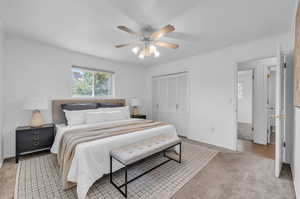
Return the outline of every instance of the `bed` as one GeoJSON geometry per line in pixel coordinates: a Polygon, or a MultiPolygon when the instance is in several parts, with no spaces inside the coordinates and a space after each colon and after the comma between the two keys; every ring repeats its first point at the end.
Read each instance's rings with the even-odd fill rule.
{"type": "MultiPolygon", "coordinates": [[[[109,165],[109,154],[110,150],[126,145],[138,142],[158,135],[177,136],[176,130],[173,125],[163,124],[165,125],[158,125],[152,128],[148,128],[112,136],[81,143],[77,145],[67,175],[67,181],[69,182],[76,183],[77,194],[79,199],[85,199],[89,189],[96,180],[100,179],[103,175],[108,174],[110,170],[109,165]]],[[[70,126],[66,125],[66,120],[65,115],[62,109],[62,104],[87,103],[91,102],[96,103],[102,103],[117,104],[125,107],[125,100],[121,99],[109,99],[105,100],[53,100],[52,105],[52,112],[53,120],[56,125],[56,134],[54,143],[50,151],[55,154],[59,154],[63,137],[72,131],[84,131],[90,129],[108,126],[113,126],[125,123],[137,123],[141,122],[141,119],[136,119],[126,118],[121,120],[107,121],[103,121],[94,123],[74,125],[70,126]]],[[[120,168],[123,166],[117,164],[115,168],[120,168]]]]}

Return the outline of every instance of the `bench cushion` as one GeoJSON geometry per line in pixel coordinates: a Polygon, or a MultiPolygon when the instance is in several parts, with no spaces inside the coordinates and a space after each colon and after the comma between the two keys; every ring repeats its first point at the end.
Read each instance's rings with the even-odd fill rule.
{"type": "Polygon", "coordinates": [[[156,136],[146,140],[133,144],[132,144],[115,149],[110,152],[110,155],[125,165],[128,165],[143,159],[154,154],[164,150],[172,146],[180,143],[182,141],[176,136],[171,136],[159,135],[161,136],[156,136]]]}

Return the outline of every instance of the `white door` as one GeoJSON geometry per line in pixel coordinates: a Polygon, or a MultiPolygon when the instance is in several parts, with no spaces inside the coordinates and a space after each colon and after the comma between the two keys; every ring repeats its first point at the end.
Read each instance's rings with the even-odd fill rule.
{"type": "Polygon", "coordinates": [[[159,104],[158,109],[158,121],[167,122],[168,104],[168,92],[167,94],[168,88],[168,83],[166,78],[160,78],[159,81],[158,99],[159,104]]]}
{"type": "Polygon", "coordinates": [[[158,115],[159,109],[159,79],[154,78],[152,81],[152,119],[156,121],[159,121],[159,113],[158,115]]]}
{"type": "Polygon", "coordinates": [[[187,102],[188,96],[187,76],[187,74],[184,74],[177,77],[177,83],[178,87],[177,92],[176,113],[176,118],[177,120],[176,125],[177,123],[176,127],[179,135],[187,137],[187,128],[188,118],[187,114],[188,110],[187,111],[188,105],[187,107],[188,100],[187,102]]]}
{"type": "Polygon", "coordinates": [[[284,128],[285,122],[285,109],[284,105],[285,97],[285,91],[284,86],[285,80],[284,61],[284,57],[279,47],[277,54],[277,58],[278,62],[276,68],[277,66],[276,85],[276,98],[275,109],[276,113],[275,124],[276,134],[275,139],[276,137],[275,168],[275,176],[279,178],[283,161],[283,142],[285,131],[284,133],[285,126],[284,128]]]}
{"type": "Polygon", "coordinates": [[[268,79],[267,77],[268,73],[268,69],[266,65],[266,64],[261,63],[257,63],[254,72],[255,72],[254,89],[254,97],[253,110],[254,118],[253,116],[254,138],[254,143],[265,145],[267,144],[268,132],[267,134],[268,126],[268,119],[267,121],[268,113],[267,103],[268,97],[267,89],[268,85],[268,79]]]}
{"type": "Polygon", "coordinates": [[[171,76],[167,78],[168,86],[168,111],[166,123],[167,122],[171,124],[177,124],[177,116],[176,112],[177,98],[178,89],[177,84],[177,78],[172,76],[171,76]]]}

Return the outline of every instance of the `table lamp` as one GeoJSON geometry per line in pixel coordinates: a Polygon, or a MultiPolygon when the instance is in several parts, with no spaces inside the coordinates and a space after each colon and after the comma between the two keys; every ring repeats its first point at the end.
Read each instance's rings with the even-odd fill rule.
{"type": "Polygon", "coordinates": [[[136,98],[132,98],[131,101],[131,105],[133,108],[133,115],[139,115],[139,111],[138,108],[139,104],[139,100],[136,98]]]}
{"type": "Polygon", "coordinates": [[[42,97],[40,98],[32,98],[34,97],[30,98],[25,101],[23,106],[24,110],[31,110],[32,112],[32,117],[30,123],[29,121],[29,126],[34,127],[38,127],[43,125],[44,123],[43,117],[41,113],[41,110],[47,110],[48,108],[48,103],[47,99],[42,97]]]}

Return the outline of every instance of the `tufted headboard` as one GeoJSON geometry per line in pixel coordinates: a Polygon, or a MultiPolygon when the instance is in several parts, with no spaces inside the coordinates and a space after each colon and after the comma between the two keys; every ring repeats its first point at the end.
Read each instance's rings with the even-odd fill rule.
{"type": "Polygon", "coordinates": [[[52,119],[55,124],[62,124],[66,122],[65,115],[63,111],[62,110],[61,105],[64,104],[83,103],[104,103],[119,104],[123,104],[125,107],[126,103],[125,99],[60,99],[58,100],[52,100],[52,119]]]}

